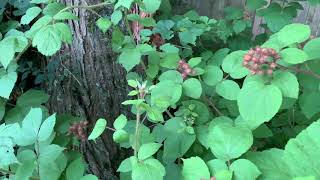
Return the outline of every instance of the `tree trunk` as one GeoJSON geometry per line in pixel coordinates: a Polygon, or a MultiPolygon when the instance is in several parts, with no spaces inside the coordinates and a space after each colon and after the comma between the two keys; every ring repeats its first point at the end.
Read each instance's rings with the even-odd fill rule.
{"type": "MultiPolygon", "coordinates": [[[[51,97],[49,104],[50,111],[60,113],[71,113],[75,115],[86,117],[91,126],[90,131],[98,118],[104,118],[108,120],[108,125],[112,126],[113,120],[122,113],[127,114],[128,110],[120,104],[127,98],[127,91],[126,74],[124,70],[116,61],[116,55],[112,52],[111,45],[111,32],[107,32],[106,34],[102,34],[100,30],[96,28],[95,22],[98,17],[91,12],[75,8],[74,13],[78,15],[80,19],[79,21],[70,21],[69,23],[73,32],[73,43],[65,48],[59,57],[55,57],[49,60],[59,62],[58,68],[55,72],[54,81],[49,84],[48,90],[51,97]]],[[[112,141],[112,132],[106,132],[96,142],[88,141],[81,143],[81,149],[89,166],[89,171],[99,177],[99,179],[118,179],[116,175],[116,170],[123,157],[117,144],[112,141]]],[[[62,2],[68,5],[90,5],[102,2],[98,0],[63,0],[62,2]]],[[[96,9],[101,16],[108,15],[112,12],[112,7],[96,9]]]]}

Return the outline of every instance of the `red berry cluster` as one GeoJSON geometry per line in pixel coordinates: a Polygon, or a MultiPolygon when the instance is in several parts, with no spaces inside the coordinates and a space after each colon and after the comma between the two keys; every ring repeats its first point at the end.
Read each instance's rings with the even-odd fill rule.
{"type": "Polygon", "coordinates": [[[184,80],[185,79],[186,79],[188,75],[195,75],[196,73],[196,71],[192,69],[188,63],[184,60],[183,59],[179,61],[179,65],[177,70],[180,72],[184,80]]]}
{"type": "Polygon", "coordinates": [[[72,135],[76,136],[79,139],[84,141],[88,138],[87,137],[85,130],[87,129],[88,125],[88,121],[81,121],[77,123],[75,123],[69,127],[69,134],[72,135]]]}
{"type": "Polygon", "coordinates": [[[274,70],[277,66],[276,62],[280,60],[280,56],[279,55],[274,49],[270,48],[262,48],[258,46],[258,47],[249,50],[249,51],[243,58],[243,66],[244,66],[250,70],[251,74],[255,75],[256,74],[267,74],[272,75],[272,74],[274,70]]]}

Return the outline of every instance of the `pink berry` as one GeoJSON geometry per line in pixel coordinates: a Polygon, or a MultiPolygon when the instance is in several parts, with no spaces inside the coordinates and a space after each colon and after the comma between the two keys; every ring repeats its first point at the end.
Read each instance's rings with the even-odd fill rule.
{"type": "Polygon", "coordinates": [[[186,74],[189,74],[193,71],[189,68],[187,68],[185,71],[186,74]]]}
{"type": "Polygon", "coordinates": [[[275,68],[277,67],[277,64],[273,62],[270,64],[270,68],[274,69],[275,68]]]}
{"type": "Polygon", "coordinates": [[[253,56],[251,56],[247,54],[247,55],[244,56],[244,61],[250,61],[252,57],[253,56]]]}
{"type": "Polygon", "coordinates": [[[183,69],[188,69],[189,67],[190,66],[186,63],[185,62],[182,66],[183,69]]]}

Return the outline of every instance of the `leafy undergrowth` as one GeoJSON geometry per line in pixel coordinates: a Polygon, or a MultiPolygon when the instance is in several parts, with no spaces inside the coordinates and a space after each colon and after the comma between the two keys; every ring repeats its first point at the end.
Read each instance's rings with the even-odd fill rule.
{"type": "MultiPolygon", "coordinates": [[[[43,0],[34,0],[23,3],[13,1],[1,3],[0,81],[0,179],[39,179],[96,180],[96,176],[85,173],[87,168],[79,150],[79,143],[95,140],[105,131],[113,131],[113,139],[123,149],[133,150],[133,154],[122,162],[117,170],[120,179],[145,180],[177,179],[190,180],[249,180],[253,179],[280,180],[312,180],[320,179],[320,139],[320,105],[320,80],[320,38],[313,37],[310,26],[292,22],[299,10],[303,9],[299,1],[273,2],[269,4],[265,0],[248,1],[244,10],[232,7],[225,8],[225,18],[218,20],[199,15],[193,10],[181,15],[174,15],[169,0],[131,0],[105,1],[95,5],[67,6],[60,3],[43,0]],[[118,61],[128,73],[126,79],[131,90],[128,94],[129,99],[121,104],[130,107],[135,120],[130,119],[123,115],[113,120],[98,119],[95,125],[91,125],[82,118],[64,114],[54,114],[50,116],[48,109],[44,105],[49,101],[49,95],[40,90],[30,89],[30,81],[36,86],[43,81],[54,81],[54,76],[50,72],[55,72],[55,59],[42,70],[36,60],[27,58],[35,54],[32,47],[45,56],[55,55],[65,43],[72,45],[72,32],[67,22],[79,20],[72,9],[81,9],[98,16],[93,31],[99,30],[103,35],[112,34],[112,49],[119,54],[118,61]],[[252,12],[264,19],[265,24],[260,25],[266,31],[252,39],[252,12]],[[99,14],[97,10],[111,5],[115,8],[111,15],[99,14]],[[145,71],[139,74],[135,71],[138,66],[145,71]],[[85,133],[93,126],[90,134],[85,133]],[[49,72],[46,78],[44,71],[49,72]]],[[[310,0],[311,5],[318,3],[310,0]]]]}

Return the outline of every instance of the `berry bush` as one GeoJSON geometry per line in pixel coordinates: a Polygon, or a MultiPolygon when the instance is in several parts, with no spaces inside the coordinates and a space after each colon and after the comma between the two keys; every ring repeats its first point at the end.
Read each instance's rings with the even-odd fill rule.
{"type": "MultiPolygon", "coordinates": [[[[171,7],[169,0],[129,0],[105,1],[99,4],[80,6],[69,6],[54,1],[40,0],[33,0],[23,5],[18,1],[12,0],[1,4],[0,79],[0,118],[3,122],[0,126],[0,179],[43,179],[47,180],[66,179],[96,180],[96,176],[85,173],[86,166],[79,151],[79,143],[96,140],[104,131],[113,131],[113,140],[131,155],[123,160],[117,170],[120,179],[127,180],[249,180],[253,179],[310,180],[320,179],[320,143],[319,139],[320,133],[320,82],[320,38],[313,37],[310,26],[293,22],[299,10],[303,9],[299,1],[276,1],[268,2],[263,0],[247,1],[245,11],[232,7],[225,8],[225,17],[221,20],[199,15],[193,10],[177,15],[170,11],[171,7]],[[122,114],[114,120],[98,119],[95,125],[91,127],[87,120],[62,114],[49,115],[48,110],[44,105],[50,96],[39,90],[29,90],[24,93],[19,92],[15,87],[19,84],[21,72],[27,72],[25,76],[36,70],[24,69],[21,57],[29,48],[34,48],[43,56],[53,56],[63,45],[72,43],[72,33],[67,21],[77,21],[78,17],[73,13],[73,9],[89,10],[98,16],[93,23],[104,35],[112,34],[112,50],[119,55],[117,61],[127,72],[126,79],[130,88],[127,100],[121,104],[130,107],[132,114],[128,117],[122,114]],[[254,38],[252,32],[252,17],[254,13],[263,18],[265,23],[260,25],[266,31],[254,38]],[[106,8],[111,6],[115,9],[111,16],[100,15],[94,8],[106,8]],[[8,16],[8,7],[17,9],[8,16]]],[[[32,74],[40,81],[42,72],[32,74]]],[[[312,5],[319,1],[309,0],[312,5]]]]}

